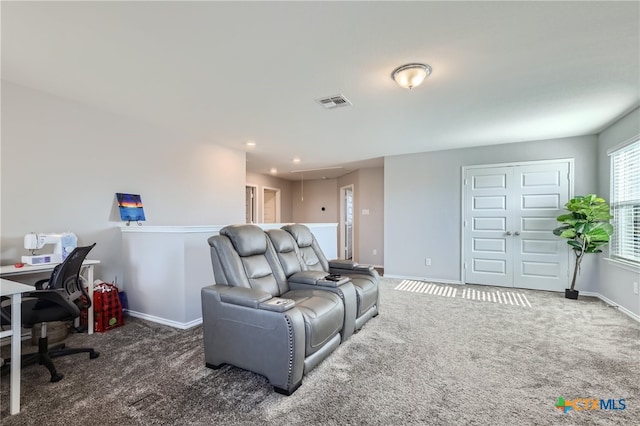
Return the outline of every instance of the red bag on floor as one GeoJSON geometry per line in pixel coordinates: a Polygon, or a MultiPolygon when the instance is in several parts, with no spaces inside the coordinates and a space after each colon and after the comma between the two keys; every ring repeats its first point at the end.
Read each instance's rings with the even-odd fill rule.
{"type": "Polygon", "coordinates": [[[104,283],[100,283],[94,287],[94,294],[93,301],[95,325],[94,332],[102,332],[124,325],[122,308],[120,300],[118,288],[114,284],[104,283]]]}

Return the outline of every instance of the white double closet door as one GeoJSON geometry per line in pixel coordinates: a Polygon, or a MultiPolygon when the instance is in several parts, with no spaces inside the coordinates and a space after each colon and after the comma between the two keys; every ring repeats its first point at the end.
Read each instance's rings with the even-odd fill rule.
{"type": "Polygon", "coordinates": [[[573,160],[525,163],[485,167],[467,167],[463,169],[463,236],[464,254],[463,266],[464,282],[469,283],[557,291],[561,291],[567,287],[569,276],[569,250],[565,240],[553,235],[552,230],[558,226],[556,217],[564,211],[564,205],[570,197],[573,160]]]}

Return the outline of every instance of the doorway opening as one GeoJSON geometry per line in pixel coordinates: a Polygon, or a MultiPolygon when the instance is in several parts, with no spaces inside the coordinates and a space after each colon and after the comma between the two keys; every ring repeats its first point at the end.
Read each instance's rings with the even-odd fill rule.
{"type": "Polygon", "coordinates": [[[245,189],[246,211],[246,216],[245,223],[249,224],[253,224],[257,222],[257,186],[251,185],[246,185],[245,189]]]}
{"type": "Polygon", "coordinates": [[[280,223],[280,215],[281,217],[280,208],[280,189],[264,187],[263,190],[263,208],[262,223],[280,223]]]}
{"type": "Polygon", "coordinates": [[[351,260],[353,259],[353,239],[354,217],[354,185],[349,185],[340,188],[340,244],[339,257],[340,259],[351,260]]]}

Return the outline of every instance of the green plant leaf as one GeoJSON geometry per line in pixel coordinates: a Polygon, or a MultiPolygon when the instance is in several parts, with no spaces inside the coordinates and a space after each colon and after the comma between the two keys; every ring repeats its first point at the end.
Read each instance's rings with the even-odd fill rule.
{"type": "Polygon", "coordinates": [[[552,231],[556,236],[560,236],[563,231],[567,229],[571,229],[573,227],[569,225],[565,225],[556,228],[552,231]]]}
{"type": "Polygon", "coordinates": [[[562,214],[557,217],[556,220],[560,222],[567,222],[574,219],[574,215],[572,214],[562,214]]]}
{"type": "Polygon", "coordinates": [[[576,222],[574,226],[575,230],[576,233],[579,234],[587,232],[589,232],[584,229],[588,226],[588,222],[583,220],[576,222]]]}
{"type": "Polygon", "coordinates": [[[570,240],[566,242],[568,243],[568,244],[576,249],[581,250],[582,250],[582,244],[579,242],[574,240],[570,240]]]}
{"type": "Polygon", "coordinates": [[[556,217],[557,221],[563,224],[552,231],[556,236],[569,239],[568,243],[576,253],[597,253],[602,251],[598,248],[607,244],[613,232],[613,226],[607,222],[611,219],[610,208],[604,199],[594,194],[588,194],[584,196],[575,196],[565,204],[565,208],[569,211],[556,217]]]}

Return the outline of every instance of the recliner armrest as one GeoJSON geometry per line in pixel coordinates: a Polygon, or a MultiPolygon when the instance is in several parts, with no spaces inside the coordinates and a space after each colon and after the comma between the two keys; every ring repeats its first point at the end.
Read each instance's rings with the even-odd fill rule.
{"type": "Polygon", "coordinates": [[[350,281],[350,277],[342,276],[331,277],[323,271],[302,271],[294,274],[288,279],[290,284],[297,284],[312,285],[324,287],[338,287],[350,281]]]}
{"type": "Polygon", "coordinates": [[[214,285],[206,288],[216,291],[219,295],[221,302],[234,305],[277,312],[283,312],[295,307],[295,301],[272,296],[270,293],[260,290],[238,287],[232,287],[224,285],[214,285]]]}
{"type": "Polygon", "coordinates": [[[274,297],[269,300],[258,304],[260,309],[272,311],[277,312],[284,312],[295,307],[295,301],[291,299],[287,299],[278,297],[274,297]]]}
{"type": "Polygon", "coordinates": [[[344,260],[337,259],[329,261],[329,268],[333,269],[352,270],[356,272],[368,272],[373,270],[375,268],[371,265],[362,265],[355,262],[348,260],[344,260]]]}
{"type": "Polygon", "coordinates": [[[220,300],[225,303],[243,306],[253,308],[259,308],[260,304],[272,298],[271,294],[264,291],[247,288],[235,287],[220,285],[215,285],[215,289],[220,295],[220,300]]]}

